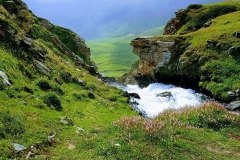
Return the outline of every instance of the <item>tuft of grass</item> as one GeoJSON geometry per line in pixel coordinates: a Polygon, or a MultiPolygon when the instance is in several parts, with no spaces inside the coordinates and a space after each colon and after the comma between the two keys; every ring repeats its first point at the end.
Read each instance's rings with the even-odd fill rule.
{"type": "Polygon", "coordinates": [[[44,103],[51,108],[56,109],[54,110],[61,111],[63,109],[61,103],[60,99],[54,94],[52,93],[47,93],[43,98],[44,103]]]}

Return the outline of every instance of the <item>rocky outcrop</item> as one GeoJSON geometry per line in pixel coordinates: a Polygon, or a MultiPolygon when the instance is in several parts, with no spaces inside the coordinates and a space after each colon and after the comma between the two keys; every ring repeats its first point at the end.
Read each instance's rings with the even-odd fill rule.
{"type": "Polygon", "coordinates": [[[167,24],[164,29],[164,33],[163,34],[167,35],[171,35],[176,33],[186,22],[185,17],[186,19],[187,11],[187,10],[182,9],[177,12],[175,12],[176,18],[172,18],[167,24]]]}
{"type": "Polygon", "coordinates": [[[151,79],[149,80],[154,80],[154,70],[155,70],[168,64],[172,56],[175,42],[174,41],[166,42],[159,40],[154,40],[156,39],[150,37],[146,38],[142,37],[144,38],[137,38],[132,41],[131,44],[134,48],[133,53],[134,53],[140,57],[140,61],[138,67],[131,70],[131,76],[128,76],[125,81],[126,84],[136,83],[136,79],[139,79],[136,77],[147,76],[151,79]]]}
{"type": "Polygon", "coordinates": [[[142,87],[147,86],[149,83],[158,81],[156,75],[160,69],[167,67],[169,65],[170,61],[174,60],[176,56],[181,49],[180,48],[181,38],[170,38],[167,36],[160,39],[152,37],[143,37],[134,39],[131,43],[131,44],[134,48],[133,53],[139,56],[140,58],[138,65],[132,68],[129,74],[124,75],[120,81],[127,84],[138,84],[142,87]]]}

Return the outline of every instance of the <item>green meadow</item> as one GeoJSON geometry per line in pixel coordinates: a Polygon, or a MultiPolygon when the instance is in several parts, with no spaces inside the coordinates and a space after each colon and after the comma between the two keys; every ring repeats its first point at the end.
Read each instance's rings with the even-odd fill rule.
{"type": "Polygon", "coordinates": [[[133,48],[130,44],[133,39],[138,37],[145,36],[149,36],[158,35],[162,34],[163,30],[164,27],[159,27],[140,33],[134,34],[130,34],[125,36],[119,37],[114,37],[99,39],[91,40],[87,42],[88,47],[91,48],[91,57],[93,61],[97,64],[100,73],[106,76],[112,77],[116,77],[117,78],[121,76],[125,73],[129,71],[136,60],[138,60],[138,56],[132,53],[133,48]]]}

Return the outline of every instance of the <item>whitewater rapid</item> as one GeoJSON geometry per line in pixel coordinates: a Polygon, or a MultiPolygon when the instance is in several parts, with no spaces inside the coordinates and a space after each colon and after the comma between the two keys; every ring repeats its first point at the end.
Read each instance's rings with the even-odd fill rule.
{"type": "Polygon", "coordinates": [[[198,105],[202,102],[203,102],[206,97],[202,94],[198,93],[191,89],[186,89],[174,86],[175,85],[168,85],[160,83],[154,83],[145,88],[140,88],[139,86],[135,85],[125,85],[127,86],[117,84],[113,85],[129,93],[138,93],[141,99],[132,98],[130,102],[136,102],[139,104],[137,105],[133,105],[134,109],[138,110],[137,111],[142,113],[145,117],[152,118],[156,117],[158,114],[167,109],[174,108],[174,109],[178,109],[187,105],[198,105]],[[162,97],[156,95],[164,92],[171,92],[172,96],[162,97]]]}

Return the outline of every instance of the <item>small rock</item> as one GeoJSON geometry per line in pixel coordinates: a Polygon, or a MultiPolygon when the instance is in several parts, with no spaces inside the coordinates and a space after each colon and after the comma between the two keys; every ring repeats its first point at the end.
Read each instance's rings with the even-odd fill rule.
{"type": "Polygon", "coordinates": [[[73,144],[69,144],[68,148],[69,150],[73,150],[77,147],[73,144]]]}
{"type": "Polygon", "coordinates": [[[40,61],[34,60],[36,66],[39,70],[40,72],[45,73],[43,74],[49,73],[52,71],[42,63],[40,61]]]}
{"type": "Polygon", "coordinates": [[[226,109],[233,111],[235,111],[240,110],[240,101],[234,101],[232,102],[226,106],[226,109]]]}
{"type": "Polygon", "coordinates": [[[25,159],[30,159],[34,158],[35,154],[34,152],[30,151],[29,151],[25,159]]]}
{"type": "Polygon", "coordinates": [[[78,134],[82,133],[80,132],[85,132],[85,130],[83,128],[79,127],[77,127],[76,132],[78,134]]]}
{"type": "Polygon", "coordinates": [[[49,142],[53,141],[56,135],[56,132],[53,132],[52,134],[48,136],[48,140],[49,142]]]}
{"type": "Polygon", "coordinates": [[[51,133],[52,134],[47,137],[49,145],[53,147],[57,146],[56,145],[55,136],[56,136],[56,132],[54,131],[51,133]]]}
{"type": "Polygon", "coordinates": [[[71,64],[71,62],[67,61],[66,63],[69,67],[71,64]]]}
{"type": "Polygon", "coordinates": [[[84,60],[78,56],[76,56],[76,60],[75,64],[78,66],[86,66],[86,64],[84,60]]]}
{"type": "Polygon", "coordinates": [[[141,99],[139,95],[136,93],[128,93],[129,97],[136,98],[137,99],[141,99]]]}
{"type": "Polygon", "coordinates": [[[230,91],[227,92],[228,96],[233,97],[237,95],[233,92],[231,91],[230,91]]]}
{"type": "Polygon", "coordinates": [[[207,22],[202,26],[206,28],[209,27],[212,23],[212,21],[209,21],[207,22]]]}
{"type": "Polygon", "coordinates": [[[13,143],[14,149],[18,152],[26,149],[27,148],[22,145],[15,143],[13,143]]]}
{"type": "Polygon", "coordinates": [[[66,125],[73,126],[73,122],[70,118],[66,117],[59,116],[61,117],[59,117],[60,119],[61,124],[66,125]]]}
{"type": "Polygon", "coordinates": [[[172,97],[172,93],[167,91],[156,95],[158,97],[172,97]]]}
{"type": "Polygon", "coordinates": [[[117,143],[118,144],[115,144],[116,147],[120,147],[121,145],[117,143]]]}
{"type": "Polygon", "coordinates": [[[4,84],[8,84],[7,85],[11,86],[11,84],[8,80],[8,76],[2,71],[0,69],[0,78],[4,79],[2,80],[4,84]]]}

